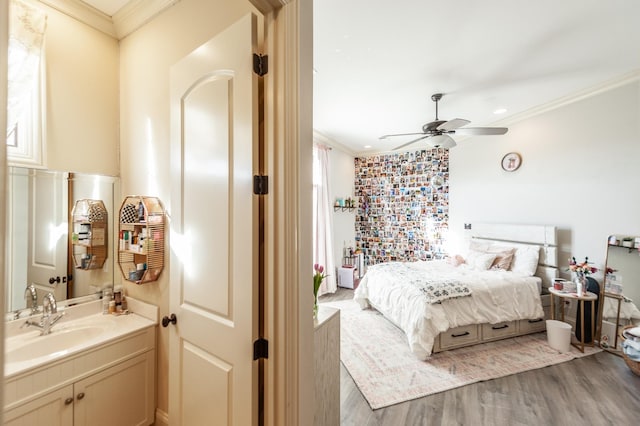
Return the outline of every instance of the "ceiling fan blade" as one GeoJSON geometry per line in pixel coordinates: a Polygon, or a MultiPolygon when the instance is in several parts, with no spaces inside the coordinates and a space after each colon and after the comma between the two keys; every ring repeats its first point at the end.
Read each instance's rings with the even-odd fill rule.
{"type": "Polygon", "coordinates": [[[419,132],[417,133],[410,133],[396,134],[392,134],[384,135],[379,137],[380,140],[386,139],[390,137],[404,136],[423,135],[425,134],[423,132],[419,132]]]}
{"type": "Polygon", "coordinates": [[[470,122],[471,121],[463,119],[457,118],[445,122],[437,127],[437,131],[438,130],[448,131],[457,129],[470,123],[470,122]]]}
{"type": "Polygon", "coordinates": [[[436,148],[451,148],[456,146],[456,142],[449,135],[445,134],[440,134],[442,135],[437,135],[429,139],[427,143],[432,146],[436,148]]]}
{"type": "Polygon", "coordinates": [[[424,133],[421,137],[414,139],[406,143],[401,145],[394,148],[392,149],[394,150],[398,150],[412,144],[421,140],[429,137],[429,135],[424,135],[424,133]]]}
{"type": "Polygon", "coordinates": [[[460,135],[502,135],[508,132],[508,128],[502,127],[471,127],[469,128],[463,128],[454,130],[453,133],[460,135]]]}

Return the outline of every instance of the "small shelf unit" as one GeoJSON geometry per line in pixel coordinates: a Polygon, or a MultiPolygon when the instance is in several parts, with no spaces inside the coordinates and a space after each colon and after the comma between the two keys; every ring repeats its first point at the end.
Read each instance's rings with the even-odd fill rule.
{"type": "Polygon", "coordinates": [[[352,212],[357,208],[354,206],[334,206],[334,212],[340,211],[344,212],[347,211],[352,212]]]}
{"type": "Polygon", "coordinates": [[[104,203],[100,200],[82,199],[76,201],[72,210],[72,232],[71,236],[72,254],[75,268],[84,270],[99,269],[103,267],[108,254],[108,213],[104,203]]]}
{"type": "Polygon", "coordinates": [[[157,280],[164,266],[165,211],[161,202],[157,197],[129,195],[124,199],[119,212],[119,234],[118,263],[124,279],[139,284],[157,280]]]}

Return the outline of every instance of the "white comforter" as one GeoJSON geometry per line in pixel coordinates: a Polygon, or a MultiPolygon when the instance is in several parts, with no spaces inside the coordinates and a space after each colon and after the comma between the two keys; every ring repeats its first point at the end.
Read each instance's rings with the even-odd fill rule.
{"type": "Polygon", "coordinates": [[[540,279],[536,277],[525,277],[506,271],[498,270],[480,271],[472,269],[465,264],[455,267],[445,261],[419,262],[402,264],[417,274],[427,274],[428,279],[439,279],[455,280],[465,283],[471,290],[471,296],[450,299],[436,304],[429,304],[419,288],[406,282],[402,275],[393,272],[394,268],[385,268],[384,264],[370,266],[355,292],[354,298],[364,310],[372,305],[403,330],[407,337],[410,348],[417,357],[424,359],[431,354],[435,337],[440,333],[450,328],[477,323],[494,323],[523,319],[542,318],[544,314],[541,303],[539,285],[540,279]]]}

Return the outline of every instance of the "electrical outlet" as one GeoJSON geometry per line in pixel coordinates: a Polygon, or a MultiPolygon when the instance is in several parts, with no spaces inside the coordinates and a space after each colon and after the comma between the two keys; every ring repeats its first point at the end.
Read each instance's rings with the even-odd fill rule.
{"type": "Polygon", "coordinates": [[[464,229],[466,230],[470,230],[472,229],[472,225],[469,223],[465,223],[464,225],[464,229]]]}

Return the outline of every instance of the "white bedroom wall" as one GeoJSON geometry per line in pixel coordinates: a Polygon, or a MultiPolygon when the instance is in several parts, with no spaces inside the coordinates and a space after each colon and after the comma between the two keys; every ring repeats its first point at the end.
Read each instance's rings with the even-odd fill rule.
{"type": "MultiPolygon", "coordinates": [[[[331,151],[330,157],[331,177],[331,200],[335,202],[335,198],[341,198],[354,197],[354,181],[355,177],[354,158],[352,155],[338,148],[334,147],[331,151]]],[[[333,211],[334,239],[334,257],[336,268],[342,264],[342,254],[343,244],[355,246],[355,216],[357,209],[350,211],[333,211]]]]}
{"type": "Polygon", "coordinates": [[[465,240],[464,223],[484,222],[499,223],[547,224],[557,225],[560,246],[559,263],[563,266],[570,255],[582,260],[586,255],[601,269],[605,260],[607,235],[612,234],[640,235],[640,192],[637,185],[640,180],[640,83],[637,79],[629,83],[510,125],[508,134],[500,137],[476,137],[461,141],[450,153],[450,231],[451,251],[461,250],[465,240]],[[512,150],[522,155],[522,165],[517,171],[509,173],[502,170],[500,163],[503,156],[512,150]]]}

